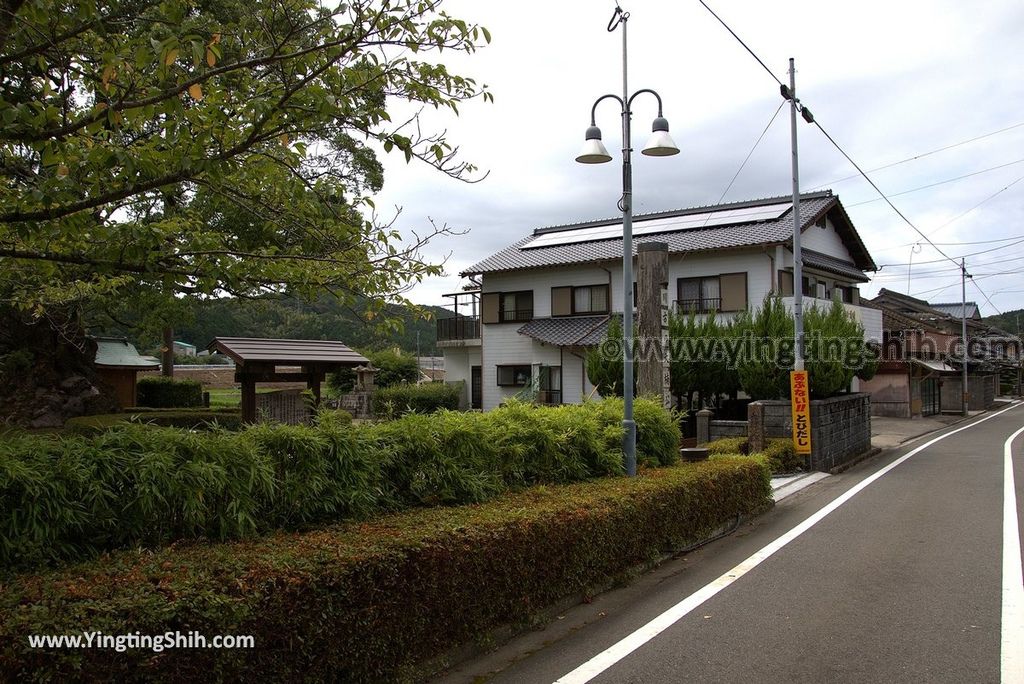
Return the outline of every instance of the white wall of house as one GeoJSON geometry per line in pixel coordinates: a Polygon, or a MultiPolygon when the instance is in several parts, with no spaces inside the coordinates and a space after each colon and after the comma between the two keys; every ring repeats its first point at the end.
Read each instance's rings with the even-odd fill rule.
{"type": "Polygon", "coordinates": [[[481,366],[481,346],[471,347],[448,348],[443,350],[445,361],[445,383],[463,382],[462,395],[460,399],[460,405],[467,408],[470,404],[471,366],[481,366]]]}
{"type": "Polygon", "coordinates": [[[801,236],[801,246],[808,249],[837,257],[849,261],[853,261],[846,247],[831,221],[826,219],[824,227],[813,225],[804,230],[801,236]]]}
{"type": "MultiPolygon", "coordinates": [[[[500,387],[497,383],[497,366],[502,365],[529,365],[535,378],[541,365],[562,366],[562,401],[575,404],[591,394],[593,387],[586,377],[582,358],[570,350],[544,344],[518,333],[524,322],[483,324],[482,347],[478,349],[445,349],[447,380],[465,379],[468,388],[470,381],[470,366],[479,364],[482,369],[483,409],[489,410],[522,391],[522,387],[500,387]]],[[[777,269],[792,268],[792,255],[787,249],[757,247],[710,253],[669,255],[669,304],[674,307],[678,294],[677,282],[681,278],[708,277],[741,272],[747,273],[747,305],[754,309],[774,287],[777,269]]],[[[623,300],[621,261],[616,260],[598,264],[558,266],[518,272],[483,274],[481,293],[533,291],[533,318],[546,318],[551,316],[551,287],[609,284],[612,310],[621,313],[623,300]]],[[[852,258],[830,221],[824,227],[812,226],[803,233],[803,244],[806,248],[853,262],[852,258]]],[[[878,310],[846,305],[864,326],[867,338],[881,338],[881,314],[878,310]]],[[[854,284],[832,275],[807,269],[808,274],[833,286],[854,284]]]]}
{"type": "Polygon", "coordinates": [[[670,306],[674,309],[678,294],[678,279],[719,276],[723,274],[743,272],[747,273],[747,307],[755,308],[762,302],[764,297],[772,288],[772,261],[768,255],[774,256],[774,250],[731,250],[706,254],[671,254],[669,260],[669,294],[670,306]]]}

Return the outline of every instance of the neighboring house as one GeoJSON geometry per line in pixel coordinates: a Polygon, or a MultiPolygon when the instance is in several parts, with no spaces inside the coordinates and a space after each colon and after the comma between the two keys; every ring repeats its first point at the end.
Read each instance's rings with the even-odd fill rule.
{"type": "Polygon", "coordinates": [[[999,374],[1007,375],[1007,382],[1016,384],[1020,355],[1020,339],[982,323],[976,302],[931,304],[924,300],[883,288],[870,303],[883,311],[883,354],[876,377],[861,384],[861,389],[872,393],[872,410],[875,415],[906,417],[929,416],[945,411],[958,412],[962,409],[962,362],[963,310],[967,313],[967,330],[972,352],[968,364],[969,407],[974,411],[990,407],[999,389],[999,374]]]}
{"type": "Polygon", "coordinates": [[[197,346],[181,341],[173,341],[173,350],[175,355],[192,356],[197,356],[197,346]]]}
{"type": "Polygon", "coordinates": [[[444,381],[445,375],[444,357],[431,356],[429,357],[418,357],[418,364],[420,375],[418,383],[444,381]]]}
{"type": "MultiPolygon", "coordinates": [[[[585,353],[605,337],[610,316],[623,311],[621,218],[536,229],[531,235],[463,271],[475,287],[453,294],[454,317],[438,320],[438,345],[445,355],[446,381],[466,381],[466,403],[487,410],[524,391],[536,392],[537,400],[547,403],[577,403],[595,392],[585,373],[585,353]]],[[[634,243],[666,242],[669,249],[669,297],[672,308],[701,313],[718,312],[724,317],[758,306],[768,292],[779,292],[791,306],[793,293],[792,206],[789,196],[634,216],[634,243]]],[[[801,196],[804,305],[842,302],[864,326],[866,338],[881,341],[881,311],[860,306],[859,285],[869,280],[864,272],[878,270],[837,196],[826,190],[801,196]]]]}
{"type": "Polygon", "coordinates": [[[158,369],[161,361],[153,357],[140,355],[135,347],[124,338],[112,337],[96,337],[97,349],[95,364],[98,376],[108,385],[113,388],[120,408],[132,407],[136,405],[137,393],[136,388],[137,372],[158,369]]]}

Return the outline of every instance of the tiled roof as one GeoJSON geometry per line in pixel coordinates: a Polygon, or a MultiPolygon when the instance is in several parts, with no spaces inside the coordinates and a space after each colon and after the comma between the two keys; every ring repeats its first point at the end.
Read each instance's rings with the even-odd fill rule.
{"type": "MultiPolygon", "coordinates": [[[[940,303],[930,304],[931,308],[951,316],[958,318],[962,316],[961,310],[965,307],[959,302],[953,303],[940,303]]],[[[973,318],[978,312],[978,307],[976,302],[966,302],[966,314],[967,318],[973,318]]]]}
{"type": "MultiPolygon", "coordinates": [[[[791,208],[776,219],[704,228],[692,228],[671,232],[635,236],[633,242],[634,252],[639,244],[653,241],[667,243],[670,253],[707,251],[786,243],[792,239],[791,208]]],[[[530,249],[521,249],[537,235],[552,232],[551,227],[536,231],[512,245],[464,270],[462,276],[492,272],[518,270],[572,264],[610,261],[622,258],[622,237],[616,238],[530,249]]],[[[861,278],[863,270],[877,270],[874,263],[835,196],[829,191],[804,194],[801,201],[801,215],[805,229],[835,207],[842,220],[836,225],[847,224],[849,228],[841,228],[849,242],[848,247],[858,262],[855,266],[861,278]]],[[[644,221],[744,206],[770,205],[786,201],[787,197],[775,197],[762,200],[634,216],[634,226],[644,221]]],[[[606,220],[561,226],[557,229],[566,231],[593,227],[597,225],[613,225],[622,219],[606,220]]]]}
{"type": "Polygon", "coordinates": [[[804,249],[800,251],[805,265],[828,271],[840,275],[847,277],[860,282],[868,282],[869,278],[865,276],[863,271],[854,264],[830,255],[810,250],[804,249]]]}
{"type": "Polygon", "coordinates": [[[95,361],[95,365],[99,367],[116,368],[153,369],[160,367],[160,361],[153,357],[139,355],[136,348],[124,338],[96,337],[97,351],[95,361]]]}
{"type": "Polygon", "coordinates": [[[599,316],[581,316],[554,318],[540,318],[531,320],[518,329],[519,333],[544,343],[556,346],[590,346],[598,344],[604,339],[608,328],[609,314],[599,316]]]}
{"type": "Polygon", "coordinates": [[[331,365],[354,366],[369,364],[365,357],[355,352],[342,343],[337,341],[217,337],[208,346],[209,351],[218,351],[232,358],[238,364],[243,365],[247,362],[290,364],[319,363],[331,365]]]}

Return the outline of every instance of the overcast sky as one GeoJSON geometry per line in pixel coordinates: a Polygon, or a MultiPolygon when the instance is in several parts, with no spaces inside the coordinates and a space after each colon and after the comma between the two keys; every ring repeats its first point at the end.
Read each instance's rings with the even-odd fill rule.
{"type": "MultiPolygon", "coordinates": [[[[1024,307],[1024,214],[1024,4],[1018,0],[963,0],[823,2],[795,0],[706,0],[780,79],[787,82],[788,57],[797,59],[797,94],[826,130],[875,181],[909,219],[951,256],[967,255],[968,268],[995,308],[970,284],[967,299],[980,301],[984,315],[1024,307]],[[987,137],[874,172],[870,170],[981,136],[987,137]],[[1018,240],[968,244],[1015,236],[1018,240]]],[[[459,117],[437,118],[468,160],[491,172],[483,182],[468,186],[391,154],[385,157],[385,188],[377,198],[378,209],[402,207],[399,230],[423,229],[430,219],[468,233],[434,241],[427,254],[438,261],[446,256],[448,277],[428,280],[408,294],[418,304],[445,304],[442,294],[460,289],[459,271],[542,226],[616,216],[620,191],[620,119],[615,104],[604,102],[596,115],[614,162],[595,166],[574,163],[596,97],[621,90],[621,31],[605,31],[615,0],[534,1],[454,0],[443,4],[448,13],[488,27],[493,43],[469,58],[444,58],[452,70],[489,85],[496,102],[467,104],[459,117]]],[[[629,86],[658,90],[680,154],[669,158],[634,157],[634,211],[640,213],[716,203],[782,100],[775,82],[698,1],[620,0],[629,13],[629,86]]],[[[862,293],[872,296],[881,287],[907,292],[908,261],[918,236],[861,178],[818,129],[799,122],[802,191],[829,187],[838,194],[876,262],[884,266],[862,293]]],[[[791,193],[788,109],[782,110],[723,201],[735,201],[791,193]]],[[[960,300],[959,272],[927,243],[914,255],[910,293],[934,302],[960,300]]],[[[633,147],[642,149],[657,109],[653,98],[641,96],[634,104],[633,147]]]]}

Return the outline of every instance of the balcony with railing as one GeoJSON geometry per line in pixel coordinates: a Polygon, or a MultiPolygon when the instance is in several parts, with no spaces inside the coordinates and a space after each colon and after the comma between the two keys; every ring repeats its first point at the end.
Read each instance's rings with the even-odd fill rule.
{"type": "Polygon", "coordinates": [[[480,320],[476,317],[459,316],[437,320],[437,344],[442,347],[463,346],[477,346],[481,345],[480,320]]]}
{"type": "Polygon", "coordinates": [[[695,313],[698,314],[705,314],[713,312],[719,312],[721,309],[721,298],[701,298],[699,299],[690,299],[676,300],[676,312],[683,314],[695,313]]]}
{"type": "Polygon", "coordinates": [[[503,322],[527,322],[533,320],[533,307],[528,308],[512,309],[502,309],[500,313],[500,320],[503,322]]]}

